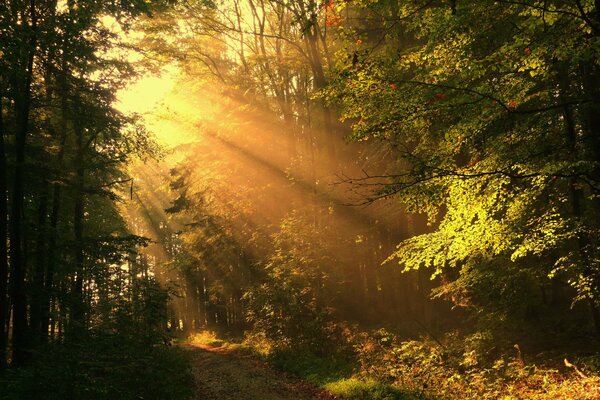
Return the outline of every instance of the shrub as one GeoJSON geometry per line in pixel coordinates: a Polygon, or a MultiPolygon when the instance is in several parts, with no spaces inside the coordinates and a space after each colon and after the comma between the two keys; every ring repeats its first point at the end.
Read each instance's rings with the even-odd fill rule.
{"type": "Polygon", "coordinates": [[[5,400],[25,399],[48,400],[78,399],[83,400],[140,400],[162,400],[166,399],[181,400],[188,398],[191,393],[192,381],[190,365],[183,352],[179,349],[156,345],[152,347],[123,335],[96,334],[82,338],[75,343],[50,345],[41,351],[28,366],[8,371],[0,379],[0,386],[4,387],[0,394],[0,399],[5,400]]]}

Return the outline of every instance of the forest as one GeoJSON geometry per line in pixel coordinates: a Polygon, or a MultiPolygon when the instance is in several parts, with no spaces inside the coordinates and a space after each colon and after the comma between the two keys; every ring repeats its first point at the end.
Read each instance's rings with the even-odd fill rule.
{"type": "Polygon", "coordinates": [[[0,400],[57,399],[204,399],[381,399],[533,399],[600,400],[600,0],[1,0],[0,5],[0,400]]]}

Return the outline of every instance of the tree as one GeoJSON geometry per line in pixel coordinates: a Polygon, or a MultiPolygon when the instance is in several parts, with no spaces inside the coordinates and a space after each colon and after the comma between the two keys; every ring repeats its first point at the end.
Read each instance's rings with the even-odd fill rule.
{"type": "MultiPolygon", "coordinates": [[[[391,259],[399,262],[407,270],[429,267],[447,283],[437,292],[462,304],[465,299],[493,306],[497,299],[481,299],[490,286],[475,286],[481,276],[496,276],[506,286],[519,275],[533,284],[527,288],[531,299],[540,296],[549,303],[548,287],[554,282],[568,283],[574,290],[560,289],[553,294],[555,300],[564,302],[566,297],[589,304],[596,329],[600,332],[598,312],[599,277],[598,270],[598,133],[597,116],[598,100],[598,11],[594,2],[454,2],[452,7],[445,3],[393,2],[363,6],[378,13],[384,23],[383,46],[374,46],[361,64],[353,66],[340,62],[340,79],[323,94],[342,105],[344,118],[353,121],[353,140],[377,139],[387,143],[396,154],[399,166],[387,175],[390,180],[367,201],[398,194],[412,211],[425,210],[439,225],[434,232],[401,243],[391,259]]],[[[357,184],[381,182],[381,176],[369,176],[353,181],[357,184]]]]}
{"type": "MultiPolygon", "coordinates": [[[[101,197],[106,207],[118,198],[112,188],[127,180],[119,169],[132,155],[154,155],[156,147],[132,117],[122,115],[112,107],[116,90],[133,75],[130,66],[111,51],[120,39],[102,23],[103,18],[114,17],[125,30],[134,18],[158,6],[162,3],[122,2],[118,4],[83,1],[17,1],[5,1],[0,8],[0,52],[2,56],[0,78],[0,286],[0,365],[6,365],[7,328],[12,320],[12,365],[19,366],[26,362],[34,346],[47,340],[48,334],[62,328],[66,309],[73,311],[70,323],[77,321],[87,326],[80,304],[90,301],[92,280],[87,273],[96,263],[107,269],[106,254],[94,259],[86,242],[95,235],[110,236],[98,227],[86,232],[90,217],[85,204],[101,197]],[[72,208],[71,218],[67,216],[66,208],[72,208]],[[7,279],[11,288],[7,297],[7,279]]],[[[128,252],[141,243],[138,239],[129,242],[128,252]]]]}

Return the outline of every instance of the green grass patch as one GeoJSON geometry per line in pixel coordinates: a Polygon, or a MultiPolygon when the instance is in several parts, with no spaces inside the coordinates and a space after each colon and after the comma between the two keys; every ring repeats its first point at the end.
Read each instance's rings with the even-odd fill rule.
{"type": "Polygon", "coordinates": [[[209,331],[203,331],[191,335],[182,342],[188,344],[206,346],[216,348],[221,348],[254,354],[260,356],[251,346],[241,343],[237,340],[225,338],[224,339],[217,336],[216,333],[209,331]]]}
{"type": "Polygon", "coordinates": [[[332,394],[348,399],[365,400],[409,400],[418,399],[419,396],[403,391],[393,386],[372,380],[362,380],[355,378],[343,379],[325,384],[324,388],[332,394]]]}
{"type": "Polygon", "coordinates": [[[212,332],[202,332],[192,336],[188,339],[189,343],[215,347],[229,348],[239,351],[247,352],[265,361],[279,369],[300,378],[321,388],[342,399],[357,400],[422,400],[429,399],[425,394],[418,391],[403,389],[397,386],[372,379],[365,379],[355,376],[361,367],[351,354],[335,353],[328,355],[319,355],[309,349],[303,350],[298,349],[274,350],[259,340],[247,341],[243,344],[233,343],[220,339],[212,332]]]}
{"type": "Polygon", "coordinates": [[[290,373],[318,386],[322,386],[328,383],[351,377],[355,366],[352,362],[341,357],[329,356],[331,357],[320,357],[308,351],[303,352],[295,351],[280,351],[269,355],[266,360],[280,369],[290,373]]]}

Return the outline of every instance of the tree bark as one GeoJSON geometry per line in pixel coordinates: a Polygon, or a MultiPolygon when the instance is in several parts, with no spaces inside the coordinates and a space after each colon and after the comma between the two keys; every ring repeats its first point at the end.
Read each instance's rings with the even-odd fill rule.
{"type": "Polygon", "coordinates": [[[60,106],[59,147],[57,157],[57,170],[53,185],[52,196],[52,202],[49,227],[47,267],[44,282],[44,295],[42,307],[41,336],[47,336],[50,323],[52,297],[54,282],[54,277],[57,263],[56,248],[58,240],[58,223],[60,214],[62,195],[62,186],[59,182],[62,176],[68,125],[68,107],[67,94],[68,90],[67,81],[68,68],[65,56],[68,36],[63,37],[63,48],[61,66],[58,77],[60,92],[60,106]]]}
{"type": "MultiPolygon", "coordinates": [[[[11,274],[11,282],[10,286],[13,309],[12,344],[13,349],[12,364],[16,366],[24,364],[27,357],[27,337],[28,333],[27,320],[27,300],[25,290],[25,281],[26,269],[23,245],[24,200],[25,176],[25,151],[30,119],[31,91],[35,53],[37,42],[36,37],[37,21],[35,0],[30,0],[29,7],[30,37],[22,76],[13,75],[13,86],[15,90],[15,96],[14,103],[16,120],[15,143],[15,161],[12,200],[11,205],[9,227],[11,274]]],[[[25,17],[23,23],[27,23],[25,17]]]]}
{"type": "MultiPolygon", "coordinates": [[[[586,139],[597,135],[596,131],[600,126],[596,126],[598,119],[595,115],[594,105],[590,108],[591,112],[584,116],[585,133],[581,139],[577,136],[576,128],[575,113],[571,105],[564,105],[562,112],[567,142],[573,161],[577,161],[586,159],[596,161],[598,157],[595,146],[596,142],[586,143],[586,139]]],[[[593,215],[586,217],[587,212],[586,205],[589,205],[590,211],[594,211],[594,203],[586,204],[586,196],[583,189],[579,187],[577,178],[571,178],[569,182],[569,193],[571,200],[572,214],[577,219],[594,219],[593,215]]],[[[586,251],[592,244],[588,238],[580,235],[575,245],[581,257],[579,261],[583,266],[583,274],[586,278],[590,277],[597,282],[599,278],[594,276],[590,266],[592,261],[586,251]]],[[[566,66],[562,66],[558,72],[559,87],[564,98],[568,95],[571,84],[566,66]]],[[[597,334],[600,338],[600,310],[594,298],[588,300],[592,319],[597,334]]],[[[598,94],[598,88],[588,89],[588,95],[594,98],[594,94],[598,94]]],[[[583,78],[584,88],[593,75],[587,77],[584,71],[583,78]]],[[[600,101],[600,95],[593,100],[600,101]]]]}
{"type": "Polygon", "coordinates": [[[0,93],[0,371],[6,367],[7,359],[7,343],[8,337],[7,333],[8,301],[7,295],[8,267],[7,215],[8,214],[7,191],[7,175],[6,177],[7,166],[4,139],[5,132],[4,127],[2,101],[4,97],[0,93]]]}
{"type": "Polygon", "coordinates": [[[33,280],[32,295],[30,301],[30,328],[37,341],[41,338],[36,334],[42,331],[41,327],[44,285],[46,250],[46,241],[48,198],[48,183],[44,181],[38,205],[38,213],[37,230],[35,248],[35,268],[33,276],[33,280]]]}
{"type": "Polygon", "coordinates": [[[75,275],[75,281],[73,290],[74,294],[74,302],[72,312],[73,323],[79,328],[83,327],[84,321],[83,273],[84,269],[83,227],[85,202],[84,195],[84,177],[85,173],[84,158],[83,130],[79,122],[75,121],[75,131],[77,146],[75,185],[75,202],[73,218],[73,230],[75,243],[74,245],[75,275]]]}

